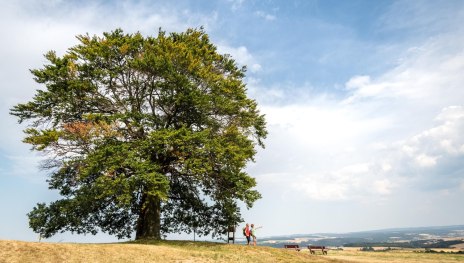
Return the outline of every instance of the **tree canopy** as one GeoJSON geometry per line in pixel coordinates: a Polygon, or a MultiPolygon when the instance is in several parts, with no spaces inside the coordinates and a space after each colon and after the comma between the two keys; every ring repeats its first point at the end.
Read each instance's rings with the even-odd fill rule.
{"type": "Polygon", "coordinates": [[[50,171],[49,188],[57,190],[63,198],[47,204],[39,202],[28,215],[30,227],[45,238],[64,231],[95,234],[101,231],[123,238],[136,233],[136,239],[159,239],[163,234],[196,230],[196,234],[217,236],[225,231],[227,226],[241,222],[240,201],[250,208],[261,196],[255,189],[256,180],[245,172],[246,163],[253,161],[257,146],[264,147],[263,140],[267,134],[264,117],[257,108],[257,103],[246,96],[245,67],[240,68],[230,55],[219,54],[203,29],[189,29],[185,32],[168,34],[160,30],[156,37],[124,33],[120,28],[100,36],[78,35],[78,45],[69,48],[62,57],[51,51],[45,54],[47,61],[43,68],[31,70],[36,82],[46,87],[38,90],[31,101],[14,106],[9,112],[28,125],[24,142],[32,145],[33,150],[44,152],[48,159],[42,165],[50,171]]]}

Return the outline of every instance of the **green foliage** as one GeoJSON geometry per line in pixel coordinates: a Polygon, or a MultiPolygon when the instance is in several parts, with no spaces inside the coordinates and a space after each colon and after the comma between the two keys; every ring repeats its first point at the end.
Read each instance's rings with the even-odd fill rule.
{"type": "Polygon", "coordinates": [[[48,62],[43,68],[31,70],[35,81],[45,86],[45,90],[38,90],[32,101],[14,106],[10,113],[29,124],[24,142],[31,144],[33,150],[46,151],[50,160],[43,165],[53,171],[48,181],[51,189],[57,189],[64,198],[50,204],[38,204],[29,214],[31,228],[47,238],[61,231],[93,234],[100,230],[122,237],[129,237],[135,230],[144,232],[145,220],[154,220],[161,224],[155,232],[167,233],[194,230],[200,234],[220,234],[230,225],[241,221],[238,202],[244,202],[249,209],[261,195],[254,189],[257,182],[244,171],[246,164],[254,158],[256,146],[264,147],[263,140],[266,136],[264,116],[259,113],[256,102],[248,98],[243,80],[245,68],[238,68],[231,56],[219,54],[202,29],[170,34],[160,31],[156,37],[145,37],[140,34],[124,34],[121,29],[99,36],[81,35],[76,38],[81,42],[61,57],[52,51],[44,55],[48,62]],[[147,216],[154,206],[161,211],[159,217],[147,216]]]}
{"type": "Polygon", "coordinates": [[[374,251],[374,248],[370,246],[365,246],[367,247],[363,247],[359,250],[362,251],[374,251]]]}
{"type": "Polygon", "coordinates": [[[460,251],[447,251],[441,250],[439,251],[428,248],[427,248],[423,251],[415,251],[413,252],[420,253],[430,253],[434,254],[438,253],[443,254],[464,254],[464,251],[458,250],[460,251]]]}

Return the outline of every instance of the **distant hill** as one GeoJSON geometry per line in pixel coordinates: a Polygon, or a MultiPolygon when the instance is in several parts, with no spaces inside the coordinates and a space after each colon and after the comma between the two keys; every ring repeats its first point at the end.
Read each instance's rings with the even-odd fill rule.
{"type": "Polygon", "coordinates": [[[285,244],[295,243],[301,246],[314,245],[320,245],[336,247],[361,246],[390,246],[394,247],[423,248],[439,248],[451,246],[455,244],[464,243],[464,225],[456,225],[454,226],[439,226],[425,227],[403,228],[397,228],[345,233],[329,233],[301,234],[260,238],[260,244],[273,247],[281,247],[285,244]]]}

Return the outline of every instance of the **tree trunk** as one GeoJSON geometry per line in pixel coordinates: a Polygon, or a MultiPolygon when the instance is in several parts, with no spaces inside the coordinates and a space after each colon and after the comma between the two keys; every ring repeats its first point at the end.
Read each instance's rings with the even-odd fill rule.
{"type": "Polygon", "coordinates": [[[143,194],[142,201],[142,207],[137,224],[136,236],[135,238],[136,240],[143,239],[161,240],[160,229],[160,206],[161,206],[159,198],[154,196],[150,196],[146,194],[143,194]]]}

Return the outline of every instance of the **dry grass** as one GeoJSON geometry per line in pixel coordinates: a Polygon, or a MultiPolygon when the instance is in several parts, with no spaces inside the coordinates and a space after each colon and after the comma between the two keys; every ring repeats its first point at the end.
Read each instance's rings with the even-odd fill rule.
{"type": "Polygon", "coordinates": [[[407,262],[422,262],[426,263],[437,262],[449,263],[454,262],[464,262],[464,255],[448,254],[415,253],[409,250],[397,250],[386,252],[364,252],[353,250],[335,251],[331,250],[326,257],[320,254],[310,255],[308,249],[299,252],[267,247],[251,247],[240,245],[232,245],[203,242],[171,241],[147,242],[137,242],[110,244],[83,244],[61,243],[42,243],[11,241],[0,241],[0,263],[27,262],[67,262],[71,263],[80,262],[109,262],[113,263],[126,262],[176,262],[183,263],[206,262],[247,262],[251,263],[270,262],[371,262],[407,262]]]}
{"type": "MultiPolygon", "coordinates": [[[[460,254],[432,253],[418,253],[413,250],[406,250],[393,250],[385,252],[365,252],[357,250],[329,251],[328,257],[339,260],[347,262],[360,262],[378,263],[382,262],[395,263],[437,263],[435,262],[445,263],[464,262],[464,255],[460,254]]],[[[456,252],[456,250],[448,250],[452,251],[456,252]]],[[[439,249],[439,251],[443,249],[439,249]]]]}
{"type": "Polygon", "coordinates": [[[52,262],[67,262],[71,263],[80,262],[109,262],[113,263],[120,262],[177,262],[181,263],[208,262],[248,262],[252,263],[263,262],[344,262],[342,261],[320,256],[309,255],[309,253],[301,253],[266,247],[249,247],[241,245],[232,245],[202,242],[181,242],[171,241],[151,242],[147,244],[139,243],[95,244],[79,244],[47,243],[21,242],[19,241],[0,241],[0,263],[27,262],[35,262],[39,263],[52,262]]]}

